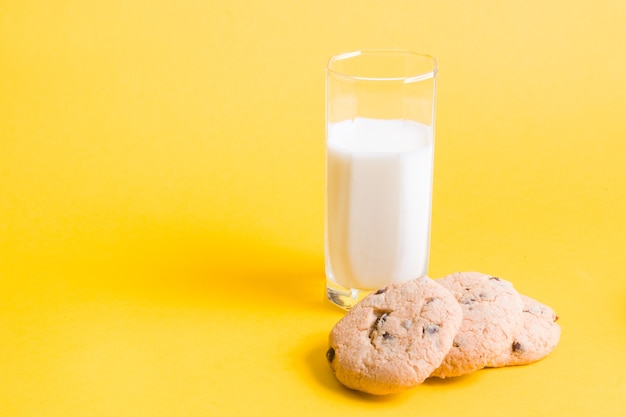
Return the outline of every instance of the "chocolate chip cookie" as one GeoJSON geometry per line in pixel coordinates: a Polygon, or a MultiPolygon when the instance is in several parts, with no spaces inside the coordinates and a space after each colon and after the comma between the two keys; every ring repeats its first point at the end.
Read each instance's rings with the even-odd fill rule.
{"type": "Polygon", "coordinates": [[[420,384],[439,366],[450,349],[462,322],[462,308],[450,292],[433,280],[424,276],[414,280],[392,284],[371,294],[356,305],[334,326],[329,337],[329,347],[326,356],[332,370],[339,381],[347,387],[376,395],[395,393],[420,384]]]}
{"type": "Polygon", "coordinates": [[[523,304],[522,316],[523,318],[521,326],[514,333],[514,338],[511,345],[492,366],[502,366],[523,365],[535,362],[543,358],[552,352],[556,347],[560,338],[561,330],[560,326],[556,323],[558,317],[552,308],[532,298],[522,294],[521,297],[523,304]]]}
{"type": "Polygon", "coordinates": [[[517,330],[522,324],[523,319],[522,315],[523,305],[522,299],[511,283],[503,279],[478,272],[457,272],[435,281],[451,292],[463,310],[463,320],[459,331],[454,340],[453,345],[440,366],[433,372],[432,376],[443,378],[468,374],[483,368],[493,366],[502,359],[503,352],[507,352],[511,350],[517,330]]]}

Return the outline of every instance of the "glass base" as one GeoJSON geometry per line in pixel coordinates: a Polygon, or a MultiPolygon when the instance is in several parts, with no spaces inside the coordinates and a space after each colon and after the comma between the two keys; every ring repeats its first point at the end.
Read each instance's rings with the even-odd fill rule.
{"type": "Polygon", "coordinates": [[[333,304],[345,310],[349,310],[374,290],[362,290],[349,288],[345,288],[334,282],[328,279],[327,278],[326,287],[326,291],[327,299],[333,304]]]}

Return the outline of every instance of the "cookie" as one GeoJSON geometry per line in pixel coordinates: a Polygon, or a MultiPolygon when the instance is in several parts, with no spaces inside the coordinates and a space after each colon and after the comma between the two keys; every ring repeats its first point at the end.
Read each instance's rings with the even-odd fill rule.
{"type": "Polygon", "coordinates": [[[379,395],[395,393],[420,384],[439,366],[449,350],[462,322],[462,312],[460,306],[451,293],[431,279],[424,276],[414,280],[392,284],[369,295],[351,309],[333,328],[329,337],[329,347],[326,356],[332,370],[339,381],[347,387],[371,394],[379,395]]]}
{"type": "Polygon", "coordinates": [[[443,378],[463,375],[471,373],[483,368],[494,366],[497,362],[502,360],[503,353],[511,349],[517,329],[522,325],[522,299],[511,283],[500,278],[476,272],[458,272],[437,280],[438,283],[450,291],[461,306],[463,313],[463,319],[461,327],[454,340],[453,345],[441,365],[433,372],[432,376],[443,378]]]}
{"type": "Polygon", "coordinates": [[[494,364],[494,366],[501,366],[524,365],[532,363],[544,358],[552,352],[556,347],[560,338],[561,330],[560,326],[556,322],[558,317],[554,311],[548,306],[532,298],[522,294],[523,307],[522,314],[523,320],[521,325],[514,334],[514,338],[511,345],[494,364]]]}

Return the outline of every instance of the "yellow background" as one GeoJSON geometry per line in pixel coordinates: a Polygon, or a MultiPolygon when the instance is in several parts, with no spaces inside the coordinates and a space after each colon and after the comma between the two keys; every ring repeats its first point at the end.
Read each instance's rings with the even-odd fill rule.
{"type": "Polygon", "coordinates": [[[622,1],[381,1],[61,1],[3,1],[0,5],[0,416],[218,416],[225,415],[530,416],[623,416],[626,412],[626,167],[626,3],[622,1]],[[433,227],[430,275],[436,278],[457,270],[477,270],[507,278],[521,291],[554,307],[564,334],[554,354],[531,366],[481,371],[469,377],[427,383],[397,396],[373,398],[346,390],[336,382],[325,362],[326,337],[343,313],[324,300],[323,243],[324,155],[324,70],[328,56],[357,48],[404,48],[435,55],[439,63],[433,227]]]}

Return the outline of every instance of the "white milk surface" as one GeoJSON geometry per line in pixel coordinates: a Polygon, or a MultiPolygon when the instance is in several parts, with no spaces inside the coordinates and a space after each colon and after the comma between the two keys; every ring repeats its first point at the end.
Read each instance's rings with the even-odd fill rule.
{"type": "Polygon", "coordinates": [[[327,277],[343,287],[364,290],[381,288],[391,282],[412,279],[426,274],[428,265],[433,163],[433,130],[429,127],[412,121],[357,118],[328,125],[327,136],[327,193],[325,251],[327,277]]]}

